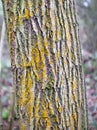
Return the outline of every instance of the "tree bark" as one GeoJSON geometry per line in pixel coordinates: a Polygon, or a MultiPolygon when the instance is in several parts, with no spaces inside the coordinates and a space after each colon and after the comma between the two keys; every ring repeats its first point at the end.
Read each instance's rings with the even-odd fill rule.
{"type": "Polygon", "coordinates": [[[83,77],[82,64],[80,46],[78,32],[78,25],[76,17],[75,3],[74,0],[21,0],[2,0],[3,4],[6,24],[7,30],[8,41],[10,50],[11,61],[13,74],[14,78],[14,82],[16,87],[16,100],[18,108],[19,122],[20,130],[87,130],[87,111],[85,89],[83,77]]]}

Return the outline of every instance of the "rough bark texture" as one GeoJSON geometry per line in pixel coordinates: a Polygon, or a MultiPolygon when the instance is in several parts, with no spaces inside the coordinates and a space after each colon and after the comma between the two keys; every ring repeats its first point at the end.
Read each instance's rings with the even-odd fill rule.
{"type": "Polygon", "coordinates": [[[20,130],[87,130],[86,102],[84,82],[82,76],[82,67],[80,50],[80,46],[78,32],[78,24],[76,18],[75,9],[75,5],[74,0],[2,0],[3,2],[4,11],[6,22],[8,39],[10,51],[12,67],[14,78],[14,82],[16,86],[16,99],[18,108],[18,112],[20,124],[20,130]]]}

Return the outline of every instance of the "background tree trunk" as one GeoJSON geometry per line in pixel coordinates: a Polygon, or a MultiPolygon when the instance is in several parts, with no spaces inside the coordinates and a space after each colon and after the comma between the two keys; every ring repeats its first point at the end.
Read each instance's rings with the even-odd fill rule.
{"type": "Polygon", "coordinates": [[[7,29],[7,33],[10,51],[12,67],[14,81],[16,88],[16,100],[18,108],[18,112],[20,124],[20,130],[87,130],[86,100],[84,83],[83,79],[81,58],[79,38],[78,33],[78,24],[76,18],[75,9],[75,5],[74,0],[12,0],[2,0],[4,9],[5,18],[7,29]]]}

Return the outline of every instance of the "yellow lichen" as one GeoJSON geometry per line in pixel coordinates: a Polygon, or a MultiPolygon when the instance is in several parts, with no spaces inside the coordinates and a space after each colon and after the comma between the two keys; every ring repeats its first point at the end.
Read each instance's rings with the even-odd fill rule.
{"type": "Polygon", "coordinates": [[[63,107],[61,105],[58,109],[59,112],[61,113],[63,109],[63,107]]]}
{"type": "Polygon", "coordinates": [[[47,126],[46,130],[50,130],[50,129],[52,125],[50,119],[51,118],[46,118],[47,124],[47,126]]]}
{"type": "Polygon", "coordinates": [[[48,117],[48,114],[47,109],[44,109],[41,114],[42,114],[42,117],[48,117]]]}
{"type": "Polygon", "coordinates": [[[77,83],[76,79],[73,83],[73,85],[74,91],[77,87],[77,83]]]}
{"type": "Polygon", "coordinates": [[[70,37],[69,26],[67,19],[65,23],[66,34],[66,38],[68,43],[68,47],[70,47],[70,39],[71,41],[70,37]]]}
{"type": "MultiPolygon", "coordinates": [[[[33,87],[33,82],[31,81],[33,81],[31,76],[31,72],[30,72],[27,70],[26,69],[27,78],[25,74],[21,76],[21,90],[20,94],[21,92],[21,97],[18,102],[20,107],[24,109],[23,110],[25,113],[27,117],[26,118],[25,123],[27,124],[32,123],[32,115],[33,101],[33,95],[31,90],[33,87]]],[[[20,125],[22,130],[26,130],[26,127],[22,124],[20,125]]]]}

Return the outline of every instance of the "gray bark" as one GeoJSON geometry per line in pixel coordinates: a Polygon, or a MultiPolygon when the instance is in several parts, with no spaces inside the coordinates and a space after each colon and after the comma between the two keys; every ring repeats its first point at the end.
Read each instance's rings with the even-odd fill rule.
{"type": "Polygon", "coordinates": [[[74,0],[25,0],[27,1],[21,0],[3,0],[3,4],[6,22],[9,45],[10,50],[12,67],[16,89],[16,99],[18,108],[18,112],[20,124],[20,130],[73,130],[87,130],[86,100],[85,91],[82,68],[82,64],[79,39],[78,32],[78,25],[76,17],[75,8],[75,4],[74,0]]]}

